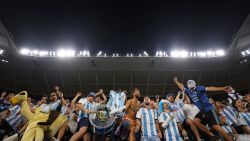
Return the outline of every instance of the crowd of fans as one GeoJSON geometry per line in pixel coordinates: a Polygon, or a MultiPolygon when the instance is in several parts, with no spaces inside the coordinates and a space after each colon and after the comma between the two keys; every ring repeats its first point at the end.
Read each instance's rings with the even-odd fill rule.
{"type": "MultiPolygon", "coordinates": [[[[55,86],[49,96],[45,95],[41,97],[41,99],[34,103],[35,100],[28,97],[27,101],[31,112],[36,113],[35,109],[41,107],[41,112],[49,114],[48,120],[44,122],[38,122],[38,126],[46,126],[52,124],[55,119],[60,115],[66,116],[68,120],[59,129],[56,136],[52,137],[45,137],[45,140],[52,140],[56,141],[67,140],[73,141],[82,140],[86,141],[95,140],[126,140],[133,141],[137,140],[146,141],[171,141],[194,140],[198,141],[209,140],[222,140],[231,141],[236,139],[238,135],[245,134],[250,134],[250,94],[238,94],[231,86],[221,87],[212,87],[196,86],[195,81],[191,80],[187,81],[187,87],[180,83],[175,76],[174,81],[181,91],[176,94],[170,93],[165,95],[160,98],[158,95],[154,97],[141,97],[139,89],[135,88],[129,95],[126,91],[117,91],[126,103],[122,103],[117,99],[108,94],[108,99],[101,88],[97,93],[90,92],[87,97],[82,97],[82,92],[77,92],[72,100],[65,99],[62,92],[59,88],[59,86],[55,86]],[[117,115],[113,129],[103,135],[96,135],[91,128],[91,124],[89,120],[89,114],[93,113],[92,109],[99,105],[106,104],[117,106],[117,100],[120,107],[115,111],[111,111],[117,115]],[[228,99],[214,99],[207,97],[206,91],[224,91],[228,99]]],[[[20,105],[12,105],[9,100],[16,94],[12,93],[2,92],[0,99],[0,140],[6,140],[9,138],[15,138],[20,141],[27,127],[29,122],[21,113],[21,109],[20,105]]]]}

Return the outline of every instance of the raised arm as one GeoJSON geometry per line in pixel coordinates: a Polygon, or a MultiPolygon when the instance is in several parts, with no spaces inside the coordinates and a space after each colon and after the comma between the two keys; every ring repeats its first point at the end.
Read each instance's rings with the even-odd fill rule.
{"type": "Polygon", "coordinates": [[[227,91],[230,87],[231,86],[220,87],[216,87],[210,86],[212,87],[206,87],[206,91],[223,91],[227,92],[227,91]]]}
{"type": "Polygon", "coordinates": [[[102,96],[104,100],[100,103],[103,104],[107,102],[107,98],[106,98],[105,94],[104,94],[102,89],[100,89],[99,92],[102,96]]]}
{"type": "Polygon", "coordinates": [[[82,95],[81,92],[77,92],[76,96],[74,98],[71,102],[71,104],[70,108],[74,108],[76,100],[82,95]]]}
{"type": "Polygon", "coordinates": [[[178,81],[177,77],[175,75],[174,80],[174,81],[176,84],[181,90],[182,91],[184,91],[184,85],[178,81]]]}
{"type": "Polygon", "coordinates": [[[67,102],[64,98],[63,95],[64,94],[60,92],[59,96],[60,102],[61,104],[65,106],[67,102]]]}
{"type": "Polygon", "coordinates": [[[175,99],[175,101],[179,101],[179,100],[183,101],[185,97],[185,96],[184,92],[181,92],[179,91],[175,99]],[[182,98],[181,99],[179,98],[182,94],[182,98]]]}

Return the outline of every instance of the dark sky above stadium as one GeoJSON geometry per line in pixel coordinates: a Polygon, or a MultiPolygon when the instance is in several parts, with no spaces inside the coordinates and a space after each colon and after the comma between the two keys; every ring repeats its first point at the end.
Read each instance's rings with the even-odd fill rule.
{"type": "Polygon", "coordinates": [[[215,48],[225,48],[229,46],[234,35],[243,23],[250,11],[250,6],[249,2],[236,0],[233,2],[217,0],[218,1],[192,1],[188,0],[182,1],[178,1],[174,0],[170,2],[162,1],[114,1],[88,1],[83,2],[77,1],[56,1],[52,0],[48,1],[9,1],[1,2],[0,9],[0,19],[7,28],[13,34],[17,48],[26,47],[42,49],[55,49],[61,46],[71,46],[77,49],[88,49],[92,52],[103,50],[107,52],[116,52],[123,53],[132,52],[134,53],[146,50],[153,53],[157,50],[169,50],[175,48],[185,48],[191,50],[197,50],[215,48]]]}

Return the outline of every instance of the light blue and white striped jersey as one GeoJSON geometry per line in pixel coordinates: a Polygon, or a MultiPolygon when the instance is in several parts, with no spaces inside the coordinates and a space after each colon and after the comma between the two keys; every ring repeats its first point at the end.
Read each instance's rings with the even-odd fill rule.
{"type": "Polygon", "coordinates": [[[166,112],[162,112],[159,117],[159,123],[162,123],[167,122],[167,125],[164,127],[162,128],[165,128],[164,133],[164,137],[166,141],[183,141],[183,140],[179,132],[177,124],[176,118],[170,119],[170,115],[174,116],[175,115],[171,112],[167,113],[166,112]]]}
{"type": "Polygon", "coordinates": [[[153,109],[139,108],[141,109],[137,112],[136,117],[136,118],[141,120],[141,124],[142,136],[157,136],[157,130],[156,125],[157,115],[156,111],[151,110],[153,109]]]}
{"type": "Polygon", "coordinates": [[[250,113],[246,112],[239,112],[239,114],[240,118],[244,120],[249,127],[250,125],[250,113]]]}
{"type": "Polygon", "coordinates": [[[50,104],[43,104],[39,107],[41,107],[41,111],[45,113],[48,113],[52,110],[56,110],[57,108],[60,104],[60,100],[57,100],[57,101],[49,103],[50,104]]]}
{"type": "Polygon", "coordinates": [[[233,107],[229,106],[228,106],[224,108],[220,113],[225,116],[227,120],[229,125],[233,125],[231,124],[237,125],[238,124],[238,120],[237,116],[238,112],[233,107]]]}
{"type": "MultiPolygon", "coordinates": [[[[81,103],[85,109],[91,110],[94,106],[95,102],[92,103],[88,102],[87,98],[81,98],[78,103],[81,103]]],[[[81,118],[85,117],[89,117],[87,116],[89,115],[81,110],[78,117],[78,122],[81,118]]]]}
{"type": "Polygon", "coordinates": [[[221,127],[229,134],[233,134],[233,132],[232,128],[228,125],[222,125],[221,127]]]}
{"type": "Polygon", "coordinates": [[[112,109],[117,109],[121,108],[125,105],[126,95],[124,92],[118,93],[112,90],[110,92],[110,96],[109,94],[110,97],[108,102],[106,106],[107,108],[112,109]]]}
{"type": "Polygon", "coordinates": [[[19,125],[24,123],[25,122],[25,118],[24,117],[21,113],[21,107],[19,105],[15,105],[15,106],[9,108],[10,113],[9,116],[8,115],[5,119],[7,123],[8,122],[9,125],[16,131],[20,130],[18,129],[19,125]]]}
{"type": "Polygon", "coordinates": [[[172,103],[168,101],[167,102],[168,106],[170,111],[173,112],[174,115],[177,121],[178,122],[183,123],[186,118],[185,113],[184,115],[183,108],[182,110],[184,104],[182,100],[177,100],[179,101],[176,101],[172,103]]]}

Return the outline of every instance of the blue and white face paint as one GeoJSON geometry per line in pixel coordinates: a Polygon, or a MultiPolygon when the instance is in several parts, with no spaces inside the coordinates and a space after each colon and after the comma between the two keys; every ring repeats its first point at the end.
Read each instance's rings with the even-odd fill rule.
{"type": "Polygon", "coordinates": [[[193,80],[188,80],[187,83],[188,88],[191,89],[195,88],[196,86],[196,82],[193,80]]]}

